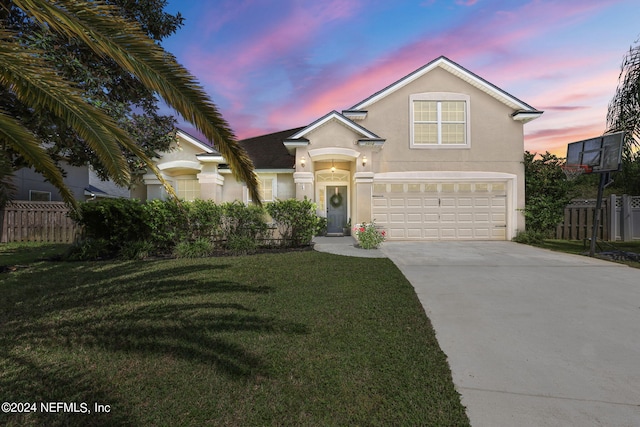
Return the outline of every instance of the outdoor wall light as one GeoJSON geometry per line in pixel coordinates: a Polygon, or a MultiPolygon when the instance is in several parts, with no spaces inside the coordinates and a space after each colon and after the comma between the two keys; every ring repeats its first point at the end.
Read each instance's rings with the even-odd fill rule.
{"type": "Polygon", "coordinates": [[[306,164],[306,160],[304,156],[302,157],[301,157],[300,161],[300,165],[304,168],[306,164]]]}
{"type": "Polygon", "coordinates": [[[362,165],[363,167],[366,166],[367,162],[367,157],[365,156],[363,156],[362,161],[362,165]]]}

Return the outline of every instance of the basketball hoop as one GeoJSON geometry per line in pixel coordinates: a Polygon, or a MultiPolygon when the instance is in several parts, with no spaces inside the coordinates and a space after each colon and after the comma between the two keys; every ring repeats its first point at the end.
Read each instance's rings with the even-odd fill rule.
{"type": "Polygon", "coordinates": [[[576,179],[583,174],[592,172],[592,167],[588,165],[576,164],[569,164],[561,166],[561,167],[568,181],[572,181],[576,179]]]}

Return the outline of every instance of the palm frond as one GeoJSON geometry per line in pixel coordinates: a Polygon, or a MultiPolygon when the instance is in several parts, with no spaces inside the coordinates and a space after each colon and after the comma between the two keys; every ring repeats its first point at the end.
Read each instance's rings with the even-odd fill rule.
{"type": "Polygon", "coordinates": [[[253,165],[246,153],[240,146],[228,125],[196,79],[169,54],[151,40],[135,25],[119,17],[114,8],[100,1],[91,2],[68,0],[51,1],[37,0],[13,0],[16,5],[26,11],[38,21],[69,37],[81,39],[85,43],[96,53],[112,58],[122,67],[132,73],[148,88],[156,92],[172,107],[199,130],[210,140],[215,141],[216,147],[228,162],[236,178],[245,182],[253,200],[259,200],[258,181],[253,169],[253,165]]]}
{"type": "Polygon", "coordinates": [[[77,131],[79,136],[95,151],[116,183],[123,185],[129,185],[129,171],[126,160],[117,142],[129,145],[135,145],[128,135],[118,127],[114,121],[100,110],[85,101],[78,90],[61,78],[41,59],[43,53],[35,49],[26,49],[18,43],[7,41],[12,33],[0,29],[0,38],[4,40],[0,45],[0,63],[2,67],[0,74],[0,84],[10,89],[18,99],[36,110],[46,110],[63,120],[77,131]]]}
{"type": "Polygon", "coordinates": [[[61,195],[64,200],[75,209],[77,208],[77,203],[73,195],[65,184],[62,174],[50,157],[42,147],[40,141],[23,127],[21,123],[4,112],[0,111],[0,138],[7,142],[19,153],[32,164],[34,168],[45,176],[55,187],[59,189],[61,195]]]}

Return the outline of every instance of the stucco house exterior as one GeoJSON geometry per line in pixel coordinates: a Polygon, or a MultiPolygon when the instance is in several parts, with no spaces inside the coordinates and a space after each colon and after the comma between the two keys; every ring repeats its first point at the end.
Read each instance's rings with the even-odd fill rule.
{"type": "MultiPolygon", "coordinates": [[[[253,160],[261,182],[263,199],[309,198],[317,203],[319,214],[328,218],[328,232],[339,234],[346,223],[374,222],[386,231],[388,240],[509,240],[524,228],[524,169],[522,164],[524,148],[523,125],[543,113],[445,57],[440,57],[346,110],[330,112],[306,126],[239,141],[253,160]]],[[[235,200],[248,201],[246,187],[234,179],[221,155],[211,147],[180,131],[177,146],[158,160],[158,167],[176,189],[180,197],[210,199],[221,202],[235,200]]],[[[147,174],[144,178],[147,199],[165,197],[162,187],[153,174],[147,174]]]]}

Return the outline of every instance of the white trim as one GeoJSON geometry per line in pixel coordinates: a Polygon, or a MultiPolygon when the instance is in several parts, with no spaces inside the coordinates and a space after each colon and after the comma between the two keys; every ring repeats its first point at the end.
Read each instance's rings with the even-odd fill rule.
{"type": "MultiPolygon", "coordinates": [[[[268,202],[273,201],[277,199],[277,187],[278,185],[277,174],[273,173],[266,174],[258,174],[258,180],[265,181],[271,179],[271,189],[272,195],[271,199],[263,199],[260,201],[268,202]]],[[[248,189],[246,185],[243,185],[243,198],[245,203],[249,203],[253,202],[249,197],[248,189]]]]}
{"type": "Polygon", "coordinates": [[[379,137],[361,126],[358,125],[337,112],[333,111],[310,125],[289,138],[287,140],[293,140],[301,138],[312,131],[332,120],[336,120],[338,121],[355,132],[367,138],[375,139],[379,139],[379,137]]]}
{"type": "Polygon", "coordinates": [[[393,182],[416,181],[429,181],[433,180],[444,181],[462,181],[485,180],[491,180],[504,181],[518,178],[515,174],[496,172],[474,171],[411,171],[407,172],[396,172],[376,173],[374,176],[374,182],[393,182]]]}
{"type": "Polygon", "coordinates": [[[314,174],[311,172],[295,172],[293,175],[295,185],[296,184],[312,184],[314,181],[314,174]]]}
{"type": "Polygon", "coordinates": [[[342,160],[353,161],[359,157],[361,153],[355,150],[349,148],[335,147],[329,147],[323,148],[309,150],[308,153],[309,156],[312,161],[331,160],[342,160]]]}
{"type": "Polygon", "coordinates": [[[213,156],[200,154],[196,154],[196,158],[202,163],[215,163],[219,164],[221,163],[225,163],[224,157],[220,156],[213,156]]]}
{"type": "Polygon", "coordinates": [[[202,165],[198,162],[191,161],[187,160],[176,160],[157,164],[157,168],[160,170],[179,169],[188,169],[201,171],[202,165]]]}
{"type": "MultiPolygon", "coordinates": [[[[347,186],[347,218],[349,218],[351,214],[351,178],[343,181],[318,181],[318,174],[331,174],[331,169],[323,169],[315,172],[314,174],[314,178],[316,182],[314,193],[316,204],[319,206],[317,212],[320,216],[327,217],[327,195],[326,186],[347,186]],[[324,206],[320,206],[320,190],[323,189],[325,194],[324,206]]],[[[341,170],[344,173],[349,173],[349,171],[341,170]]]]}
{"type": "Polygon", "coordinates": [[[176,136],[181,138],[186,141],[198,148],[201,149],[207,153],[215,153],[214,149],[209,145],[184,132],[185,131],[177,130],[176,136]]]}
{"type": "Polygon", "coordinates": [[[500,89],[443,56],[442,56],[396,82],[379,92],[350,108],[350,110],[354,110],[365,109],[371,105],[428,73],[438,67],[458,77],[500,101],[515,110],[520,110],[542,114],[527,104],[500,89]]]}

